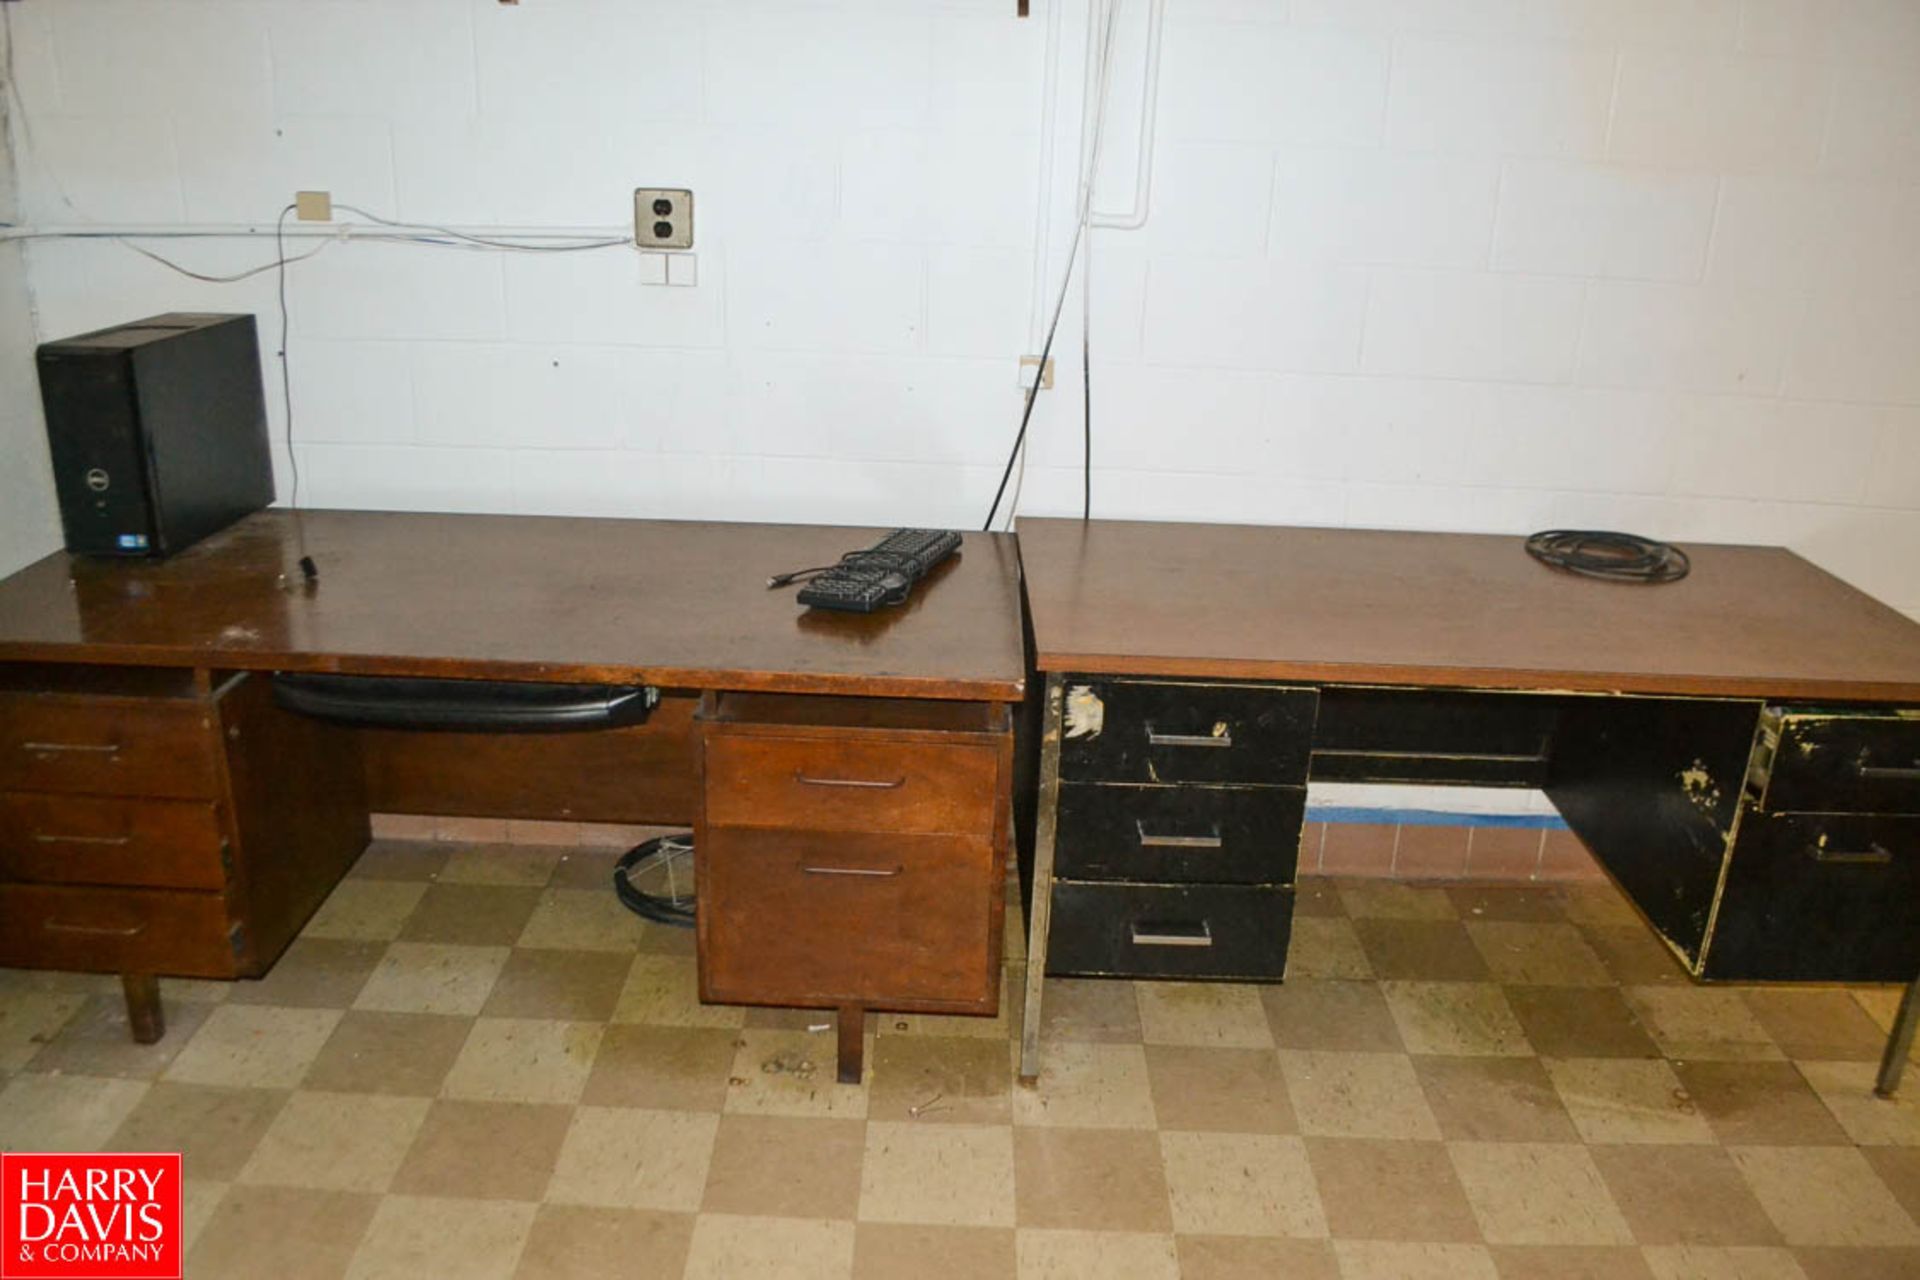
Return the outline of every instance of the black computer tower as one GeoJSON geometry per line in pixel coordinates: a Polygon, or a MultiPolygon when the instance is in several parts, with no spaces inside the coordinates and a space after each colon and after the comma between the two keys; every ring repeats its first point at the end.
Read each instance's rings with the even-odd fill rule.
{"type": "Polygon", "coordinates": [[[56,487],[68,550],[89,555],[168,556],[272,502],[275,495],[255,321],[251,315],[167,314],[43,345],[38,350],[38,365],[56,487]]]}

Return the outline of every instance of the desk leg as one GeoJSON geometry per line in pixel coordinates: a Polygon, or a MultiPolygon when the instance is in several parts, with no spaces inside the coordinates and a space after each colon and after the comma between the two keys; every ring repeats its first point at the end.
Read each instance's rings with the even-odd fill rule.
{"type": "Polygon", "coordinates": [[[1039,1038],[1043,984],[1047,961],[1059,788],[1059,764],[1063,726],[1063,678],[1055,672],[1046,679],[1034,850],[1034,864],[1029,891],[1029,934],[1026,952],[1025,989],[1021,1033],[1020,1078],[1028,1084],[1036,1080],[1040,1072],[1039,1038]]]}
{"type": "Polygon", "coordinates": [[[1920,1023],[1920,979],[1916,979],[1905,990],[1880,1068],[1875,1091],[1879,1097],[1892,1098],[1897,1091],[1915,1037],[1916,1023],[1920,1023]]]}
{"type": "Polygon", "coordinates": [[[859,1084],[863,1077],[864,1009],[857,1005],[842,1005],[837,1011],[837,1080],[844,1084],[859,1084]]]}
{"type": "Polygon", "coordinates": [[[143,1044],[157,1043],[165,1034],[165,1021],[157,976],[150,974],[127,974],[121,975],[130,1030],[134,1041],[143,1044]]]}

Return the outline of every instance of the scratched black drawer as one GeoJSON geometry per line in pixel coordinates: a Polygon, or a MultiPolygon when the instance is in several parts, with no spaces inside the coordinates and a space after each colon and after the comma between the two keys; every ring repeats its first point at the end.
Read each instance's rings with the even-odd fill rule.
{"type": "Polygon", "coordinates": [[[1750,810],[1742,819],[1707,954],[1704,977],[1732,980],[1911,981],[1920,968],[1920,816],[1773,814],[1750,810]]]}
{"type": "Polygon", "coordinates": [[[1060,767],[1062,778],[1093,781],[1182,783],[1187,782],[1304,785],[1318,699],[1316,690],[1264,685],[1069,678],[1067,685],[1060,767]]]}
{"type": "Polygon", "coordinates": [[[1067,879],[1274,884],[1291,883],[1296,866],[1305,806],[1304,787],[1157,786],[1122,784],[1063,783],[1059,794],[1055,875],[1067,879]]]}
{"type": "Polygon", "coordinates": [[[1284,976],[1293,902],[1291,889],[1259,886],[1095,884],[1055,882],[1047,966],[1049,974],[1114,975],[1184,979],[1278,980],[1284,976]]]}
{"type": "Polygon", "coordinates": [[[1876,812],[1920,813],[1920,716],[1789,711],[1764,721],[1765,741],[1773,745],[1771,777],[1763,801],[1769,811],[1876,812]]]}

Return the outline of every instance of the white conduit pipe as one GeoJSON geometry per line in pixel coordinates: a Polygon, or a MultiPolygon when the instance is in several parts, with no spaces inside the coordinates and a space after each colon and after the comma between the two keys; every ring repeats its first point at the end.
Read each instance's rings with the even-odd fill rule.
{"type": "MultiPolygon", "coordinates": [[[[1157,100],[1165,0],[1151,0],[1148,21],[1148,39],[1144,72],[1140,129],[1136,156],[1134,200],[1130,211],[1122,213],[1095,210],[1089,215],[1088,224],[1093,227],[1121,230],[1138,230],[1144,226],[1149,215],[1157,114],[1157,100]]],[[[1086,116],[1083,111],[1083,129],[1086,116]]]]}
{"type": "MultiPolygon", "coordinates": [[[[352,238],[357,235],[390,239],[399,234],[429,238],[442,229],[466,236],[523,240],[582,240],[632,238],[632,226],[570,227],[455,226],[442,228],[413,224],[390,225],[348,222],[302,222],[289,220],[284,227],[285,238],[352,238]]],[[[51,238],[163,238],[170,239],[275,237],[274,223],[261,224],[243,223],[219,224],[118,224],[96,223],[0,226],[0,240],[51,238]]]]}

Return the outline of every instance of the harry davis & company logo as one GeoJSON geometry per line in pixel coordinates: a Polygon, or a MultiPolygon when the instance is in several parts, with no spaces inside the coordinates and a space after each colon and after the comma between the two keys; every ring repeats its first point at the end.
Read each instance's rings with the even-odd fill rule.
{"type": "Polygon", "coordinates": [[[0,1231],[0,1280],[182,1280],[182,1158],[179,1153],[108,1154],[0,1153],[0,1209],[5,1215],[0,1231]]]}

